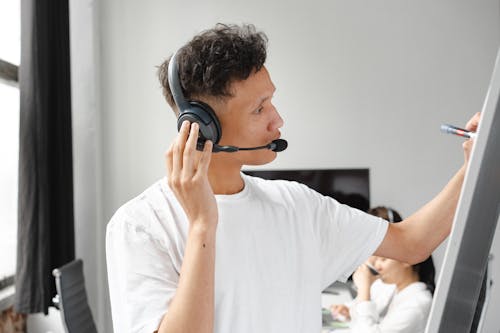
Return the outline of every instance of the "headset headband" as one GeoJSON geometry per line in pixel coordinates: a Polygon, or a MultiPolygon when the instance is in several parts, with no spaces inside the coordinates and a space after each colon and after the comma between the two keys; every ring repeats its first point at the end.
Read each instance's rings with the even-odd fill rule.
{"type": "Polygon", "coordinates": [[[178,51],[176,51],[171,58],[169,63],[168,70],[168,80],[170,87],[171,92],[175,103],[179,109],[179,113],[183,112],[189,108],[189,104],[185,98],[182,91],[179,75],[179,71],[176,58],[178,51]]]}

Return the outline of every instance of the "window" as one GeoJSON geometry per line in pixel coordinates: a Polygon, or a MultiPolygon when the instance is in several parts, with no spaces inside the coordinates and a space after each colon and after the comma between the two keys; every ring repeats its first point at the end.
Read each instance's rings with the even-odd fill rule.
{"type": "Polygon", "coordinates": [[[19,119],[20,111],[18,79],[18,68],[20,61],[20,0],[3,2],[0,11],[0,156],[1,160],[0,167],[0,290],[13,284],[16,260],[17,223],[18,162],[19,142],[19,119]]]}

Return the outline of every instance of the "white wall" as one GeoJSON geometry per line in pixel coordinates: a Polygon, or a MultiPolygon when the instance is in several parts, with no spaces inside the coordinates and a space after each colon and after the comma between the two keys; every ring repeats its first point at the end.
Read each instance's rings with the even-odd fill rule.
{"type": "Polygon", "coordinates": [[[100,51],[101,37],[100,9],[99,5],[100,1],[90,0],[70,0],[71,43],[73,136],[74,144],[74,179],[76,256],[84,259],[84,271],[89,302],[99,332],[111,332],[110,313],[104,253],[104,238],[106,219],[103,215],[103,190],[106,186],[106,182],[102,180],[102,171],[103,167],[102,156],[102,133],[101,82],[103,78],[100,72],[101,56],[100,51]]]}
{"type": "Polygon", "coordinates": [[[472,1],[455,0],[319,1],[242,1],[234,0],[180,1],[85,0],[71,2],[74,130],[75,134],[75,191],[77,227],[77,254],[85,260],[89,297],[101,332],[110,332],[104,261],[104,232],[106,223],[117,208],[164,174],[163,153],[176,134],[174,116],[162,98],[155,67],[196,33],[219,22],[253,23],[269,36],[269,56],[267,66],[277,87],[275,104],[285,120],[283,135],[289,142],[289,148],[269,167],[278,168],[370,168],[372,205],[384,204],[391,205],[407,216],[436,194],[462,163],[461,139],[440,134],[438,125],[448,122],[461,125],[482,106],[499,42],[500,33],[499,4],[497,0],[472,1]]]}

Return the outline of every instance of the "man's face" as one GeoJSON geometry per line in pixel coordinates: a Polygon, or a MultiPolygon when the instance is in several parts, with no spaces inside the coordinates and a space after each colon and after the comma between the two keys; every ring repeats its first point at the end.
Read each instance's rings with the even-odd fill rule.
{"type": "MultiPolygon", "coordinates": [[[[280,138],[281,134],[279,130],[283,125],[283,121],[272,103],[272,98],[276,89],[272,82],[267,69],[264,67],[257,72],[253,72],[246,80],[234,82],[230,87],[233,96],[227,100],[221,108],[217,108],[217,115],[220,121],[222,129],[222,135],[219,145],[231,145],[241,147],[251,147],[267,145],[274,140],[280,138]]],[[[259,165],[271,162],[275,158],[277,153],[267,149],[262,150],[250,151],[241,151],[236,153],[232,153],[228,158],[232,158],[241,165],[259,165]]]]}

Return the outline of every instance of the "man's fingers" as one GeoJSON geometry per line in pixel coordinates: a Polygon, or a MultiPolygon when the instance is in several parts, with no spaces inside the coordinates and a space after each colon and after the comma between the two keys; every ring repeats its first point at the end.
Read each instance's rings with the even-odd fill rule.
{"type": "Polygon", "coordinates": [[[171,177],[169,176],[172,174],[173,166],[173,148],[174,144],[172,143],[167,151],[166,150],[165,156],[166,168],[167,172],[167,176],[171,177]]]}
{"type": "Polygon", "coordinates": [[[472,140],[467,140],[463,142],[462,146],[465,151],[470,152],[472,150],[472,146],[473,146],[472,140]]]}
{"type": "Polygon", "coordinates": [[[184,121],[181,126],[179,133],[173,147],[173,161],[172,166],[173,166],[172,170],[175,175],[182,170],[183,157],[184,149],[188,136],[190,124],[189,121],[184,121]]]}
{"type": "Polygon", "coordinates": [[[477,112],[467,123],[465,128],[469,131],[475,132],[476,131],[480,120],[481,114],[480,112],[477,112]]]}
{"type": "Polygon", "coordinates": [[[213,144],[211,140],[207,140],[205,143],[203,151],[200,159],[198,165],[197,172],[203,174],[207,174],[211,159],[212,151],[213,144]]]}
{"type": "Polygon", "coordinates": [[[190,129],[186,144],[184,149],[183,156],[183,170],[184,174],[186,174],[190,177],[195,173],[195,169],[196,147],[198,138],[199,124],[197,123],[192,123],[190,129]]]}

